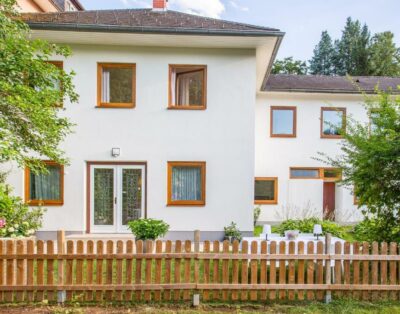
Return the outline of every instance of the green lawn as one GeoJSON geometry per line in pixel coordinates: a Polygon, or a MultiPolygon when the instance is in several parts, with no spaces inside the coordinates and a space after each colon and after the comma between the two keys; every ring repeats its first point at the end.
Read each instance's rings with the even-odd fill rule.
{"type": "Polygon", "coordinates": [[[303,303],[283,304],[269,304],[265,305],[247,304],[223,304],[219,303],[202,305],[198,308],[193,308],[185,304],[165,304],[161,305],[147,304],[123,304],[121,305],[105,304],[97,306],[89,306],[77,304],[63,307],[57,306],[45,306],[43,305],[31,306],[0,305],[0,313],[7,313],[12,314],[21,313],[38,314],[36,313],[67,314],[89,314],[96,313],[100,314],[105,313],[109,314],[124,313],[146,313],[150,314],[169,313],[184,313],[188,314],[205,313],[239,313],[243,314],[248,313],[274,313],[313,314],[370,314],[368,313],[391,314],[400,313],[400,303],[376,302],[358,302],[349,300],[347,301],[335,301],[328,305],[321,303],[301,304],[303,303]]]}

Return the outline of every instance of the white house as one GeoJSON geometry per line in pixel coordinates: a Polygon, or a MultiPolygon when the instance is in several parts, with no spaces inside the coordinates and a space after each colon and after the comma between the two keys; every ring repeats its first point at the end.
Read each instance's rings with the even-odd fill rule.
{"type": "Polygon", "coordinates": [[[74,84],[80,97],[78,105],[64,101],[64,114],[76,124],[75,133],[69,136],[63,145],[71,164],[63,167],[48,161],[49,175],[36,175],[25,169],[10,165],[9,181],[32,207],[42,203],[47,209],[39,237],[53,237],[56,230],[62,229],[71,234],[96,233],[125,233],[127,221],[143,217],[162,219],[171,225],[170,238],[188,238],[196,228],[201,230],[203,238],[214,239],[221,237],[225,226],[234,221],[246,235],[253,231],[253,209],[256,203],[262,206],[262,221],[278,221],[291,212],[311,208],[321,215],[326,207],[339,218],[355,211],[351,192],[334,185],[337,172],[312,159],[319,151],[335,154],[339,151],[336,128],[321,132],[320,119],[322,107],[328,121],[325,127],[338,122],[336,115],[341,113],[340,124],[348,113],[367,119],[361,104],[362,99],[354,89],[350,91],[346,79],[338,78],[347,87],[333,92],[333,78],[327,79],[324,92],[318,89],[324,78],[300,78],[307,88],[291,77],[270,76],[270,70],[284,33],[276,29],[207,18],[167,10],[165,0],[153,0],[153,9],[115,10],[24,14],[23,18],[32,28],[32,37],[69,45],[74,54],[66,60],[55,57],[53,62],[67,71],[75,70],[74,84]],[[347,108],[335,112],[331,107],[347,108]]]}

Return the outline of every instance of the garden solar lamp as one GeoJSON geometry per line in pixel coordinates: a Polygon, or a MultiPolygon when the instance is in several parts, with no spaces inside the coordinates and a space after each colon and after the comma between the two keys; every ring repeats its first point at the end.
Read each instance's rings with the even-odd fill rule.
{"type": "Polygon", "coordinates": [[[265,234],[265,237],[268,242],[268,236],[272,234],[271,229],[271,225],[266,224],[264,225],[263,226],[263,232],[261,233],[265,234]]]}
{"type": "Polygon", "coordinates": [[[319,224],[315,224],[313,230],[314,237],[315,235],[317,238],[317,240],[320,238],[318,237],[322,235],[322,226],[319,224]]]}

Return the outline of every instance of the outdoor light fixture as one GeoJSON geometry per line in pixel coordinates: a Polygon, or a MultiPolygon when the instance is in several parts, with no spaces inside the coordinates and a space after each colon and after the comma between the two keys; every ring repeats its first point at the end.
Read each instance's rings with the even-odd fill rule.
{"type": "Polygon", "coordinates": [[[318,224],[315,224],[313,230],[314,237],[315,236],[316,236],[318,241],[319,238],[318,237],[322,235],[322,226],[318,224]]]}
{"type": "Polygon", "coordinates": [[[111,153],[112,157],[119,157],[120,155],[120,148],[112,148],[112,149],[111,153]]]}

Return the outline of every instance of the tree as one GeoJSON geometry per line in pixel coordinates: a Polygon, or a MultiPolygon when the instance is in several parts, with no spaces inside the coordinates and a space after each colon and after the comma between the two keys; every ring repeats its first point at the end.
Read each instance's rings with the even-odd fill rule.
{"type": "Polygon", "coordinates": [[[348,118],[347,128],[341,148],[341,155],[333,158],[323,154],[323,159],[336,168],[341,168],[343,172],[343,185],[353,188],[355,194],[367,220],[375,219],[373,224],[368,223],[369,226],[373,225],[379,230],[375,230],[375,234],[387,235],[386,240],[399,239],[399,234],[396,235],[389,231],[397,230],[400,222],[400,105],[400,96],[395,96],[388,92],[378,91],[376,96],[366,96],[365,107],[370,116],[370,122],[364,123],[348,118]]]}
{"type": "Polygon", "coordinates": [[[334,50],[332,39],[327,31],[323,31],[321,35],[320,41],[315,48],[313,52],[314,54],[312,58],[309,62],[309,70],[311,74],[332,75],[334,68],[333,64],[334,50]]]}
{"type": "Polygon", "coordinates": [[[298,60],[293,60],[293,57],[288,57],[281,60],[276,60],[273,66],[272,70],[272,74],[293,74],[300,75],[307,74],[307,67],[306,62],[298,60]]]}
{"type": "Polygon", "coordinates": [[[369,50],[369,74],[377,76],[400,76],[400,49],[396,47],[396,46],[393,40],[395,35],[391,32],[387,31],[388,32],[378,33],[373,36],[369,50]]]}
{"type": "Polygon", "coordinates": [[[70,55],[70,49],[39,40],[28,40],[29,30],[27,25],[21,21],[18,14],[14,8],[16,4],[16,0],[0,0],[0,138],[0,162],[15,161],[22,166],[26,165],[35,170],[44,169],[40,159],[50,159],[60,163],[65,163],[66,159],[59,145],[71,131],[72,123],[66,118],[62,117],[58,114],[64,109],[60,106],[65,98],[69,98],[71,102],[77,101],[77,95],[74,91],[72,80],[73,72],[67,73],[46,61],[55,56],[66,57],[70,55]]]}
{"type": "Polygon", "coordinates": [[[354,21],[348,16],[346,23],[344,30],[343,30],[341,39],[335,41],[335,53],[333,58],[334,68],[334,74],[341,75],[368,75],[368,50],[370,39],[370,33],[366,24],[361,28],[361,24],[358,20],[354,21]]]}

